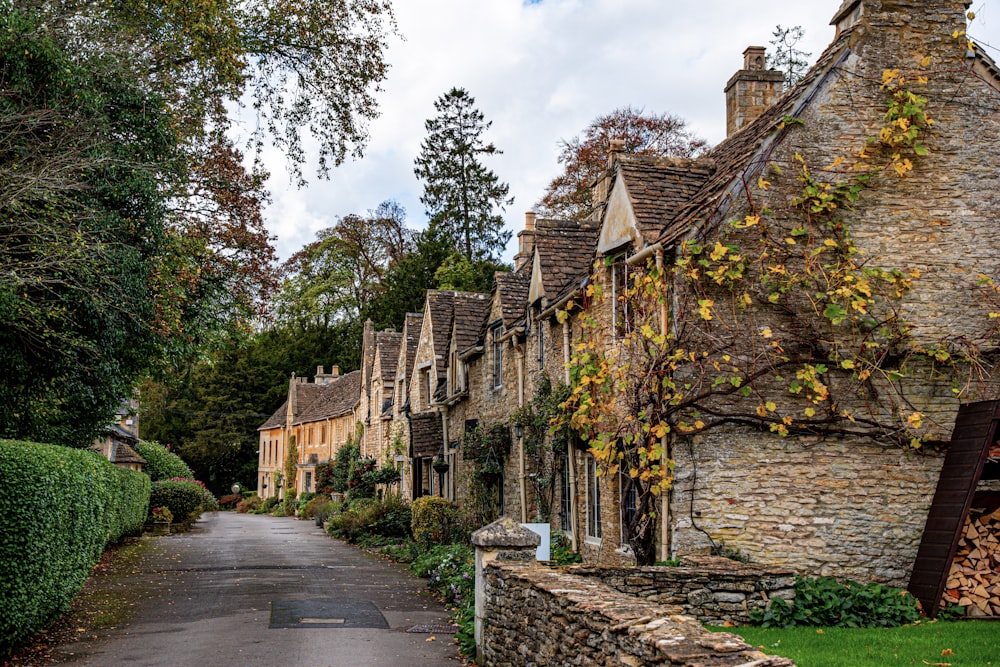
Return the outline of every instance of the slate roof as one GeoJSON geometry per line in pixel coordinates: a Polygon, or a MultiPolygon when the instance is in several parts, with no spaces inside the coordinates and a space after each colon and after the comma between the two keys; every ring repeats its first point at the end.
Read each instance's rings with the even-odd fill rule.
{"type": "Polygon", "coordinates": [[[549,303],[571,283],[577,284],[581,278],[591,273],[600,226],[594,221],[584,221],[541,219],[536,222],[535,248],[546,296],[545,300],[549,303]]]}
{"type": "Polygon", "coordinates": [[[329,418],[334,418],[350,413],[360,398],[360,391],[361,371],[353,371],[333,380],[328,384],[319,386],[320,391],[316,398],[300,414],[292,423],[296,424],[319,421],[329,418]]]}
{"type": "Polygon", "coordinates": [[[369,376],[374,383],[375,378],[381,378],[382,382],[388,381],[390,384],[394,384],[403,334],[397,332],[385,331],[376,333],[375,337],[376,355],[379,359],[379,368],[375,368],[373,374],[369,376]]]}
{"type": "Polygon", "coordinates": [[[414,458],[427,457],[432,457],[441,451],[443,444],[443,432],[440,412],[424,412],[412,415],[411,420],[410,456],[414,458]]]}
{"type": "MultiPolygon", "coordinates": [[[[527,301],[530,283],[530,263],[525,271],[512,272],[497,272],[494,277],[495,285],[495,298],[499,298],[504,327],[508,329],[524,318],[526,301],[527,301]]],[[[474,345],[476,341],[472,340],[466,347],[474,345]]],[[[476,335],[481,335],[482,325],[476,335]]],[[[484,318],[488,316],[488,312],[484,318]]]]}
{"type": "Polygon", "coordinates": [[[477,343],[483,323],[488,316],[490,308],[490,294],[456,292],[453,322],[453,334],[455,341],[456,349],[460,352],[477,343]]]}
{"type": "Polygon", "coordinates": [[[841,32],[802,79],[759,117],[707,152],[703,157],[714,162],[715,171],[664,228],[657,240],[665,246],[673,245],[694,227],[709,225],[724,215],[737,189],[745,182],[755,182],[757,175],[767,163],[771,152],[788,130],[778,128],[782,119],[787,115],[798,116],[811,101],[811,92],[823,79],[834,73],[837,67],[849,54],[849,39],[854,31],[852,27],[841,32]]]}
{"type": "Polygon", "coordinates": [[[628,193],[638,229],[646,244],[652,244],[657,241],[665,225],[704,185],[714,171],[714,162],[709,159],[668,158],[634,155],[621,155],[616,176],[622,180],[628,193]]]}
{"type": "MultiPolygon", "coordinates": [[[[455,292],[443,290],[428,290],[426,294],[425,316],[429,315],[431,319],[432,343],[435,357],[440,355],[444,358],[447,354],[449,339],[451,332],[454,308],[455,292]]],[[[435,368],[439,380],[445,375],[444,363],[439,363],[435,359],[435,368]]]]}
{"type": "MultiPolygon", "coordinates": [[[[403,330],[405,338],[406,351],[405,368],[405,375],[407,382],[412,375],[413,366],[417,349],[419,342],[420,331],[422,326],[423,313],[407,313],[405,317],[403,330]]],[[[397,367],[397,374],[400,372],[397,367]]]]}
{"type": "Polygon", "coordinates": [[[144,465],[148,462],[140,455],[128,444],[124,442],[113,442],[112,447],[112,454],[109,460],[113,463],[135,463],[144,465]]]}
{"type": "Polygon", "coordinates": [[[271,417],[266,421],[257,429],[258,431],[281,427],[284,426],[287,411],[288,403],[286,399],[277,410],[273,413],[271,417]]]}

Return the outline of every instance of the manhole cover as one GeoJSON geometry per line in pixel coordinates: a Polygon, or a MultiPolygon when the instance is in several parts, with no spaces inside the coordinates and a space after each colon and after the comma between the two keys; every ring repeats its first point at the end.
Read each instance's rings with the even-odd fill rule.
{"type": "Polygon", "coordinates": [[[306,601],[276,601],[271,604],[270,628],[365,628],[388,629],[389,625],[384,617],[371,601],[331,600],[308,600],[306,601]]]}
{"type": "Polygon", "coordinates": [[[455,625],[417,625],[408,629],[406,632],[411,633],[444,634],[454,634],[458,632],[459,627],[455,625]]]}

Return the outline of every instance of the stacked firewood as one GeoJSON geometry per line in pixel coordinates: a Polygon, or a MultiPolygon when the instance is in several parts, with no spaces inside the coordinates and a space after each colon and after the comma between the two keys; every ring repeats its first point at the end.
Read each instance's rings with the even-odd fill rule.
{"type": "Polygon", "coordinates": [[[1000,508],[988,513],[969,513],[948,578],[942,604],[949,603],[960,605],[968,616],[1000,616],[1000,508]]]}

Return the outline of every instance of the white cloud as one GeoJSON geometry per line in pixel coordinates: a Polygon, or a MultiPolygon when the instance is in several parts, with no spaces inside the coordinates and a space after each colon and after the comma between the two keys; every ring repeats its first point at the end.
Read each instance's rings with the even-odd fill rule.
{"type": "MultiPolygon", "coordinates": [[[[504,152],[487,163],[510,187],[516,201],[504,218],[514,233],[523,225],[523,215],[541,195],[547,182],[558,174],[557,141],[577,135],[593,118],[626,104],[684,117],[695,132],[714,144],[725,136],[724,82],[742,65],[742,52],[747,45],[768,45],[774,26],[802,26],[807,33],[800,47],[816,59],[834,35],[829,23],[841,0],[813,0],[799,3],[708,0],[692,3],[669,0],[476,0],[397,0],[395,10],[403,40],[393,39],[388,55],[391,68],[380,99],[382,116],[371,124],[371,140],[363,160],[346,163],[326,182],[307,172],[311,184],[300,191],[289,185],[283,157],[271,149],[264,157],[272,172],[273,205],[265,212],[270,231],[277,235],[279,255],[286,258],[339,216],[375,208],[382,200],[395,199],[407,209],[410,226],[423,227],[425,216],[419,200],[422,186],[413,175],[413,162],[424,136],[424,121],[434,114],[433,101],[453,86],[466,87],[493,126],[487,137],[504,152]]],[[[1000,46],[1000,0],[980,0],[972,7],[978,15],[972,33],[982,41],[1000,46]]]]}

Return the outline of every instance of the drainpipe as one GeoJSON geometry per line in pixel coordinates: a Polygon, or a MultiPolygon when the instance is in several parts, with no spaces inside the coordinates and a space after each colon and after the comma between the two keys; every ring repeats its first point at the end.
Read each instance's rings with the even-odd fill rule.
{"type": "MultiPolygon", "coordinates": [[[[527,523],[526,490],[526,464],[523,432],[519,440],[519,486],[521,523],[527,523]]],[[[522,408],[524,404],[524,356],[525,346],[515,342],[517,338],[516,336],[511,339],[511,344],[516,353],[518,409],[522,408]]]]}
{"type": "MultiPolygon", "coordinates": [[[[574,443],[571,439],[567,444],[567,454],[569,466],[570,490],[571,495],[570,510],[571,549],[578,552],[577,508],[576,506],[577,490],[576,456],[574,443]]],[[[564,381],[568,385],[570,381],[570,322],[568,318],[562,323],[564,368],[564,381]]]]}
{"type": "MultiPolygon", "coordinates": [[[[661,560],[670,560],[670,513],[669,492],[661,493],[661,560]]],[[[660,308],[660,333],[665,336],[668,334],[669,320],[669,312],[665,298],[660,308]]],[[[670,459],[668,435],[664,435],[661,439],[662,454],[661,465],[665,471],[670,459]]],[[[661,246],[655,250],[655,258],[657,271],[660,276],[664,276],[664,254],[661,246]]]]}

